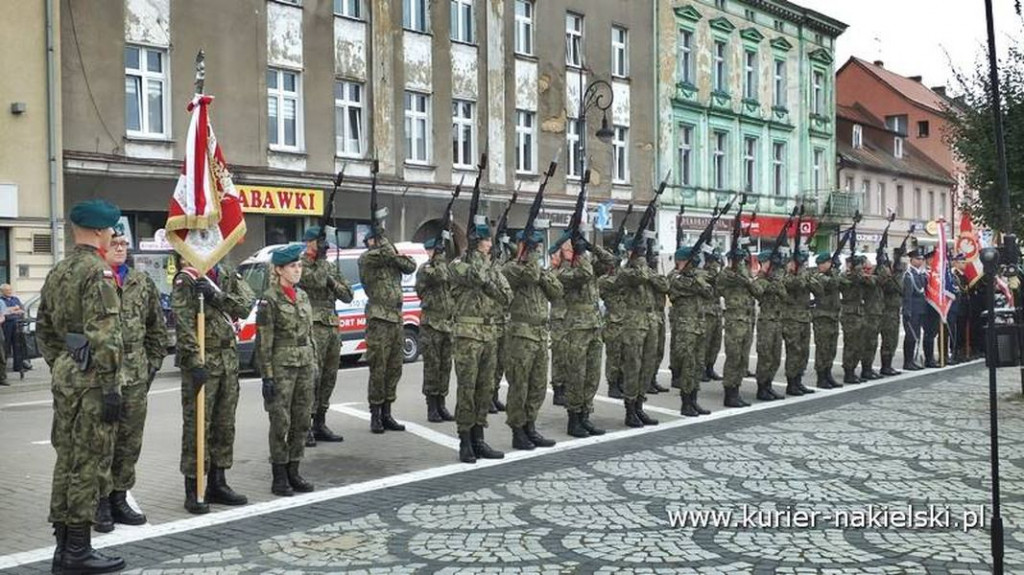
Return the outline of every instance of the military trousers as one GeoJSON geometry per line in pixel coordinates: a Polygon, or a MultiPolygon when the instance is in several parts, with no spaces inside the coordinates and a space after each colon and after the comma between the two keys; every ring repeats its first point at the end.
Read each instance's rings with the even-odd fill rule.
{"type": "Polygon", "coordinates": [[[642,336],[643,343],[642,350],[642,357],[640,371],[640,382],[641,387],[639,397],[645,400],[648,383],[655,379],[664,357],[666,336],[665,335],[665,323],[663,315],[659,317],[655,315],[642,336]]]}
{"type": "Polygon", "coordinates": [[[811,329],[811,322],[805,321],[783,320],[782,325],[782,337],[785,347],[785,374],[787,379],[797,377],[803,374],[808,364],[809,360],[811,329]]]}
{"type": "Polygon", "coordinates": [[[456,336],[454,344],[454,362],[457,381],[457,398],[455,416],[458,432],[467,432],[476,425],[487,427],[487,418],[494,387],[494,373],[496,362],[496,340],[482,340],[456,336]]]}
{"type": "Polygon", "coordinates": [[[421,325],[420,334],[420,341],[423,357],[423,382],[422,391],[425,396],[439,396],[446,397],[449,392],[454,338],[452,332],[437,330],[431,324],[421,325]]]}
{"type": "Polygon", "coordinates": [[[891,361],[898,346],[900,318],[899,310],[888,311],[881,317],[880,332],[881,337],[880,354],[883,361],[891,361]]]}
{"type": "Polygon", "coordinates": [[[505,359],[506,355],[504,349],[507,344],[506,329],[506,324],[497,325],[498,337],[495,343],[497,347],[495,357],[494,384],[494,390],[499,389],[501,381],[506,375],[506,368],[505,359]]]}
{"type": "Polygon", "coordinates": [[[923,340],[922,338],[923,351],[926,363],[931,362],[935,362],[935,341],[942,326],[940,318],[937,311],[929,305],[926,309],[923,322],[923,340]]]}
{"type": "Polygon", "coordinates": [[[670,365],[674,374],[678,374],[676,384],[680,389],[683,395],[699,390],[701,375],[705,367],[703,363],[705,355],[705,335],[703,331],[703,323],[695,320],[691,322],[680,322],[672,324],[670,365]]]}
{"type": "Polygon", "coordinates": [[[122,398],[121,417],[115,436],[113,456],[109,475],[104,477],[111,483],[101,486],[100,494],[109,494],[111,490],[126,491],[134,486],[136,479],[135,468],[141,452],[146,417],[148,406],[148,386],[144,381],[122,386],[121,391],[122,398]]]}
{"type": "Polygon", "coordinates": [[[621,383],[623,375],[621,365],[621,341],[624,331],[621,324],[617,324],[607,323],[604,328],[602,334],[605,350],[605,379],[608,385],[611,386],[617,383],[621,383]]]}
{"type": "Polygon", "coordinates": [[[902,316],[904,328],[904,340],[903,347],[904,363],[917,362],[917,350],[921,344],[922,316],[915,314],[906,314],[902,316]]]}
{"type": "Polygon", "coordinates": [[[553,387],[567,385],[569,376],[568,373],[572,368],[572,361],[567,352],[567,348],[569,331],[559,326],[559,322],[552,321],[551,334],[551,382],[553,387]]]}
{"type": "Polygon", "coordinates": [[[603,344],[599,328],[572,329],[568,334],[565,350],[566,356],[557,359],[565,364],[562,368],[566,370],[566,397],[568,412],[585,413],[593,412],[593,400],[600,382],[603,344]]]}
{"type": "Polygon", "coordinates": [[[861,330],[861,337],[859,343],[861,347],[860,361],[862,368],[870,368],[874,361],[878,349],[880,330],[881,332],[882,315],[878,314],[865,314],[861,330]]]}
{"type": "MultiPolygon", "coordinates": [[[[202,389],[205,397],[205,440],[204,469],[209,469],[211,465],[226,469],[233,465],[233,446],[235,435],[235,417],[239,394],[238,361],[236,349],[207,350],[206,365],[208,378],[202,389]]],[[[182,370],[181,400],[183,420],[180,467],[181,473],[188,477],[196,477],[196,406],[197,392],[189,370],[182,370]]]]}
{"type": "Polygon", "coordinates": [[[403,351],[404,340],[402,324],[371,317],[368,322],[366,332],[367,349],[365,357],[369,367],[368,402],[371,406],[394,402],[396,398],[396,388],[402,374],[404,356],[403,351]]]}
{"type": "Polygon", "coordinates": [[[618,368],[622,384],[624,399],[631,401],[639,399],[645,401],[647,386],[651,378],[647,376],[646,364],[654,361],[648,356],[653,356],[653,348],[657,343],[656,325],[647,329],[624,329],[619,337],[618,356],[618,368]]]}
{"type": "Polygon", "coordinates": [[[783,322],[775,319],[766,319],[762,318],[757,322],[756,345],[757,357],[756,376],[757,382],[772,382],[780,366],[783,343],[783,322]]]}
{"type": "Polygon", "coordinates": [[[724,339],[725,355],[725,364],[723,374],[723,387],[728,388],[739,388],[748,371],[750,351],[753,343],[753,320],[748,317],[729,318],[725,323],[725,335],[724,339]]]}
{"type": "Polygon", "coordinates": [[[842,363],[844,370],[850,370],[855,369],[860,361],[862,356],[860,342],[860,338],[862,334],[864,318],[861,314],[843,312],[841,315],[841,320],[843,336],[843,346],[842,363]]]}
{"type": "Polygon", "coordinates": [[[721,314],[706,314],[705,334],[706,348],[705,352],[704,365],[706,367],[714,366],[722,347],[723,337],[723,319],[721,314]]]}
{"type": "Polygon", "coordinates": [[[815,363],[814,368],[816,373],[831,373],[836,358],[839,332],[839,320],[833,317],[819,316],[813,319],[813,327],[815,347],[815,363]]]}
{"type": "Polygon", "coordinates": [[[284,464],[302,460],[304,453],[306,436],[311,424],[309,416],[314,394],[313,366],[296,367],[290,366],[275,367],[274,394],[270,401],[264,400],[264,406],[269,418],[269,441],[270,463],[275,464],[284,464]]]}
{"type": "Polygon", "coordinates": [[[102,423],[103,391],[98,387],[74,387],[59,385],[55,383],[52,387],[53,401],[53,420],[51,430],[51,444],[57,454],[53,472],[48,523],[92,524],[101,487],[102,475],[109,473],[113,452],[114,439],[117,432],[117,424],[102,423]]]}
{"type": "Polygon", "coordinates": [[[514,429],[536,421],[537,413],[545,401],[548,375],[548,342],[546,337],[538,340],[507,334],[503,351],[506,368],[505,376],[509,385],[506,403],[506,421],[508,426],[514,429]]]}
{"type": "Polygon", "coordinates": [[[318,378],[313,381],[313,399],[311,409],[312,413],[329,410],[331,403],[331,398],[336,384],[340,360],[340,352],[341,344],[337,327],[314,322],[312,333],[313,338],[316,343],[318,378]]]}

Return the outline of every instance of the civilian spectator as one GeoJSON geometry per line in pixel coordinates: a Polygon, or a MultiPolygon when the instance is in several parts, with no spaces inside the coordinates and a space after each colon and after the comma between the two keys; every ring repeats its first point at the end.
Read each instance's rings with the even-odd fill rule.
{"type": "Polygon", "coordinates": [[[2,334],[5,341],[4,345],[8,356],[12,357],[12,371],[19,371],[19,362],[23,371],[32,369],[31,363],[23,357],[24,350],[23,346],[18,345],[18,330],[26,316],[23,303],[13,292],[13,287],[9,284],[1,284],[0,289],[0,302],[6,305],[2,334]]]}

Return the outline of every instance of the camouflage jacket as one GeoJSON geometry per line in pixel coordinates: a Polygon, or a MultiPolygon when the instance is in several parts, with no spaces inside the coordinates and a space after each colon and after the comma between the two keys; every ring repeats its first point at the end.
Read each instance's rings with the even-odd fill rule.
{"type": "Polygon", "coordinates": [[[813,287],[818,281],[816,275],[808,269],[799,269],[794,273],[788,273],[784,276],[783,283],[786,289],[786,295],[784,299],[784,320],[802,323],[808,323],[812,322],[811,301],[811,294],[813,287]]]}
{"type": "Polygon", "coordinates": [[[300,288],[295,289],[295,303],[288,298],[279,283],[268,288],[260,301],[257,313],[257,324],[259,347],[257,354],[261,376],[265,378],[275,378],[275,368],[283,369],[313,365],[315,361],[315,342],[312,335],[314,313],[308,295],[300,288]]]}
{"type": "Polygon", "coordinates": [[[357,260],[363,287],[367,297],[366,316],[367,320],[377,319],[402,324],[403,292],[401,282],[403,274],[412,274],[416,268],[415,262],[408,256],[400,255],[389,241],[384,240],[382,244],[363,253],[357,260]]]}
{"type": "Polygon", "coordinates": [[[660,274],[655,270],[651,268],[646,287],[648,294],[648,300],[647,304],[649,312],[648,314],[650,321],[654,322],[655,326],[663,324],[665,320],[665,310],[668,300],[667,296],[669,292],[669,278],[660,274]]]}
{"type": "Polygon", "coordinates": [[[838,275],[833,269],[826,272],[816,272],[817,280],[811,287],[814,298],[814,305],[812,313],[814,318],[829,318],[838,321],[840,310],[840,283],[838,275]]]}
{"type": "MultiPolygon", "coordinates": [[[[236,336],[233,322],[248,316],[255,300],[255,294],[240,275],[218,264],[215,269],[216,281],[209,279],[219,286],[221,291],[211,300],[205,301],[205,351],[236,350],[236,336]]],[[[175,277],[172,293],[172,308],[176,321],[177,362],[182,369],[189,369],[201,365],[197,335],[198,293],[194,287],[193,277],[183,270],[175,277]]]]}
{"type": "Polygon", "coordinates": [[[863,315],[864,311],[863,302],[864,298],[864,294],[869,284],[874,281],[874,277],[865,275],[861,269],[857,268],[840,276],[840,291],[842,296],[841,309],[843,314],[863,315]]]}
{"type": "Polygon", "coordinates": [[[451,265],[454,306],[453,310],[455,321],[454,333],[456,337],[464,337],[481,341],[494,341],[500,334],[506,310],[512,299],[512,291],[500,268],[482,257],[478,256],[456,262],[451,265]]]}
{"type": "Polygon", "coordinates": [[[708,283],[712,286],[713,292],[712,296],[705,302],[706,304],[704,311],[706,316],[722,316],[721,293],[718,288],[718,279],[721,273],[721,267],[715,264],[705,268],[708,283]]]}
{"type": "Polygon", "coordinates": [[[57,263],[47,276],[41,294],[37,316],[36,335],[40,350],[47,364],[51,368],[53,387],[101,387],[105,393],[119,390],[124,377],[119,370],[122,363],[122,325],[120,319],[120,305],[113,273],[94,247],[77,244],[65,259],[57,263]],[[89,344],[91,358],[86,370],[79,370],[66,348],[65,337],[68,333],[84,334],[89,344]]]}
{"type": "Polygon", "coordinates": [[[626,294],[617,283],[618,276],[622,271],[617,268],[611,273],[601,276],[598,280],[599,293],[604,304],[605,312],[604,323],[606,328],[613,326],[619,327],[625,320],[625,306],[627,302],[626,294]]]}
{"type": "Polygon", "coordinates": [[[780,269],[773,266],[768,273],[761,272],[753,281],[753,291],[759,303],[759,314],[758,321],[780,321],[784,313],[784,301],[787,296],[787,291],[783,281],[780,269]]]}
{"type": "Polygon", "coordinates": [[[563,296],[563,288],[551,270],[543,269],[536,258],[522,264],[513,259],[502,265],[502,271],[513,293],[510,309],[510,322],[507,329],[507,334],[537,341],[545,341],[548,331],[548,302],[563,296]]]}
{"type": "Polygon", "coordinates": [[[654,305],[650,286],[652,277],[656,275],[642,258],[635,258],[630,260],[612,277],[614,286],[608,289],[616,293],[616,319],[621,328],[632,330],[646,330],[650,325],[650,318],[654,305]]]}
{"type": "Polygon", "coordinates": [[[866,285],[863,294],[863,311],[865,315],[880,316],[884,314],[885,308],[883,284],[887,278],[891,276],[891,272],[887,269],[881,266],[876,269],[875,273],[871,278],[872,281],[866,285]]]}
{"type": "Polygon", "coordinates": [[[613,265],[618,261],[612,253],[598,246],[593,246],[593,252],[582,254],[576,258],[575,266],[568,260],[562,260],[562,265],[555,270],[556,276],[563,285],[565,313],[563,325],[566,329],[599,329],[602,324],[598,308],[599,288],[592,258],[596,256],[601,265],[613,265]]]}
{"type": "Polygon", "coordinates": [[[704,307],[708,298],[714,293],[713,288],[708,282],[704,270],[688,269],[682,271],[674,270],[669,275],[669,298],[672,304],[669,314],[669,318],[673,327],[680,327],[691,333],[703,333],[704,319],[704,307]]]}
{"type": "Polygon", "coordinates": [[[451,289],[451,273],[450,266],[443,253],[433,255],[429,261],[424,263],[418,270],[415,288],[422,305],[421,324],[430,326],[436,330],[447,333],[452,331],[454,322],[453,315],[453,301],[451,289]]]}
{"type": "Polygon", "coordinates": [[[899,316],[902,307],[903,285],[903,271],[889,272],[888,275],[880,275],[883,292],[884,306],[885,313],[899,316]]]}
{"type": "Polygon", "coordinates": [[[148,382],[149,369],[159,369],[164,359],[169,341],[164,315],[160,303],[160,295],[156,286],[152,279],[144,273],[130,268],[118,290],[121,301],[121,313],[123,352],[124,362],[122,368],[125,373],[125,384],[129,385],[148,382]]]}
{"type": "Polygon", "coordinates": [[[753,321],[755,314],[755,301],[753,289],[753,279],[747,266],[742,264],[736,269],[727,266],[720,272],[716,281],[716,288],[723,298],[725,303],[724,317],[731,321],[753,321]]]}
{"type": "Polygon", "coordinates": [[[336,300],[340,300],[346,303],[351,303],[353,299],[353,291],[338,270],[336,265],[325,259],[310,258],[308,253],[302,256],[303,267],[301,279],[298,285],[307,295],[314,315],[314,322],[322,325],[335,327],[339,325],[339,320],[336,309],[336,300]]]}

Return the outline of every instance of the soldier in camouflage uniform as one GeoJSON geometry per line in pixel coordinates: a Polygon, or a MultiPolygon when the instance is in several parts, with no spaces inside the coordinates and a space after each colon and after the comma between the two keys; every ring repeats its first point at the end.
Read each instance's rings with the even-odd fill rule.
{"type": "Polygon", "coordinates": [[[780,365],[783,341],[782,337],[784,307],[787,291],[783,281],[783,271],[780,259],[772,250],[763,250],[757,257],[762,266],[753,283],[753,292],[759,303],[759,312],[756,333],[757,364],[756,368],[757,392],[756,399],[764,401],[783,399],[782,395],[774,391],[772,383],[780,365]]]}
{"type": "Polygon", "coordinates": [[[724,300],[725,360],[723,388],[725,393],[724,407],[746,407],[750,405],[740,395],[740,386],[748,371],[750,350],[753,342],[753,335],[756,312],[753,290],[753,282],[747,262],[750,254],[745,247],[737,246],[729,254],[730,265],[721,271],[716,281],[716,288],[724,300]]]}
{"type": "Polygon", "coordinates": [[[454,357],[458,391],[455,417],[460,444],[459,457],[462,462],[475,463],[477,459],[501,459],[505,454],[491,448],[485,441],[484,431],[493,393],[498,325],[512,299],[512,291],[500,269],[490,262],[491,234],[489,226],[485,224],[476,226],[477,243],[451,268],[454,305],[455,330],[454,357]]]}
{"type": "Polygon", "coordinates": [[[667,304],[668,278],[660,274],[658,268],[659,256],[652,241],[648,246],[651,250],[647,255],[648,266],[651,271],[643,288],[648,292],[644,300],[648,316],[648,327],[644,338],[643,357],[641,367],[641,383],[646,391],[640,399],[638,408],[644,417],[657,424],[642,411],[642,405],[646,398],[646,394],[655,394],[670,391],[657,383],[657,375],[665,355],[666,333],[665,310],[667,304]]]}
{"type": "Polygon", "coordinates": [[[711,413],[696,402],[704,366],[705,350],[705,302],[712,297],[714,290],[707,280],[705,271],[698,269],[691,261],[692,248],[682,246],[674,253],[675,269],[669,274],[669,298],[672,304],[669,317],[671,328],[670,368],[672,372],[672,387],[681,389],[681,415],[691,417],[711,413]]]}
{"type": "Polygon", "coordinates": [[[330,442],[343,442],[343,437],[333,432],[326,424],[326,415],[330,407],[332,394],[336,384],[340,358],[339,320],[336,310],[336,300],[351,304],[353,297],[353,292],[335,263],[329,262],[326,257],[326,246],[324,246],[324,256],[320,257],[320,247],[318,239],[322,231],[318,225],[307,229],[304,235],[306,250],[302,257],[302,277],[298,285],[307,295],[314,314],[313,333],[317,354],[315,361],[319,377],[314,382],[311,419],[312,423],[305,441],[306,447],[314,447],[317,441],[330,442]]]}
{"type": "Polygon", "coordinates": [[[817,376],[816,384],[818,388],[827,389],[842,387],[841,383],[837,382],[832,375],[832,367],[836,357],[839,332],[840,303],[839,280],[837,273],[832,268],[833,262],[831,253],[823,251],[816,255],[817,281],[811,286],[814,297],[814,306],[812,312],[812,318],[815,348],[815,360],[814,365],[817,376]]]}
{"type": "Polygon", "coordinates": [[[811,292],[817,282],[817,276],[803,268],[808,256],[805,251],[795,252],[787,265],[787,271],[782,282],[786,289],[786,295],[783,301],[782,336],[785,348],[785,373],[787,380],[786,394],[796,396],[814,393],[814,390],[807,388],[802,381],[802,375],[806,369],[809,359],[812,315],[811,308],[811,292]]]}
{"type": "Polygon", "coordinates": [[[882,283],[892,274],[885,266],[873,267],[866,261],[863,273],[871,280],[865,287],[863,294],[863,309],[864,317],[859,344],[861,348],[860,362],[861,366],[860,380],[875,380],[883,377],[872,368],[879,341],[880,329],[884,313],[883,290],[882,283]]]}
{"type": "MultiPolygon", "coordinates": [[[[618,287],[615,280],[620,270],[618,265],[604,267],[604,274],[598,280],[599,293],[605,308],[602,336],[605,348],[605,377],[608,387],[608,397],[615,399],[623,399],[623,343],[625,317],[628,312],[625,307],[629,299],[629,294],[618,287]]],[[[642,353],[642,343],[639,348],[642,353]]]]}
{"type": "Polygon", "coordinates": [[[121,317],[123,352],[122,416],[115,439],[111,469],[105,474],[95,521],[96,531],[108,532],[114,529],[114,522],[131,525],[140,525],[146,523],[146,517],[132,508],[127,502],[127,493],[135,483],[135,467],[140,455],[148,403],[147,394],[166,354],[168,336],[158,290],[152,279],[143,272],[130,268],[127,263],[129,244],[120,223],[114,228],[115,232],[105,259],[113,272],[121,302],[121,317]]]}
{"type": "Polygon", "coordinates": [[[454,324],[450,266],[446,259],[444,241],[438,243],[437,238],[430,238],[424,244],[425,248],[432,253],[431,258],[418,269],[416,281],[416,291],[421,300],[422,306],[420,329],[420,342],[423,352],[423,393],[426,399],[428,422],[454,421],[454,416],[447,410],[446,400],[449,390],[452,362],[453,330],[454,324]]]}
{"type": "Polygon", "coordinates": [[[893,360],[898,344],[903,291],[903,267],[902,256],[898,247],[894,252],[894,260],[891,265],[892,272],[885,277],[881,282],[883,294],[883,314],[880,327],[881,341],[880,351],[882,368],[880,374],[886,376],[899,375],[901,372],[893,367],[893,360]]]}
{"type": "Polygon", "coordinates": [[[392,243],[382,233],[371,231],[366,240],[369,249],[360,256],[358,262],[361,280],[367,297],[365,312],[367,318],[366,339],[367,350],[365,355],[370,371],[368,386],[368,401],[371,413],[370,429],[372,433],[379,434],[387,431],[404,431],[405,427],[397,422],[392,416],[391,407],[396,398],[396,388],[402,374],[404,338],[402,312],[403,302],[402,275],[414,273],[416,265],[412,258],[399,254],[392,243]]]}
{"type": "Polygon", "coordinates": [[[513,433],[512,445],[514,449],[531,450],[537,447],[551,447],[556,443],[542,436],[535,428],[537,414],[546,396],[548,364],[548,302],[562,296],[563,288],[552,271],[541,267],[539,248],[544,240],[543,232],[537,229],[529,239],[524,238],[522,231],[516,238],[524,247],[525,254],[522,261],[514,258],[503,265],[502,270],[513,293],[504,349],[506,370],[509,387],[507,402],[507,422],[513,433]]]}
{"type": "Polygon", "coordinates": [[[593,399],[600,381],[602,358],[601,319],[598,309],[599,293],[594,265],[594,256],[599,267],[614,266],[618,259],[610,252],[598,246],[593,246],[584,240],[578,239],[575,248],[570,240],[569,232],[565,232],[554,244],[561,250],[553,256],[551,264],[564,289],[565,313],[563,324],[568,333],[566,345],[563,351],[566,355],[555,360],[572,363],[566,369],[568,378],[566,391],[568,418],[567,433],[575,437],[584,437],[603,434],[604,430],[596,427],[590,421],[590,414],[593,410],[593,399]]]}
{"type": "MultiPolygon", "coordinates": [[[[569,331],[565,325],[566,307],[564,296],[551,301],[550,312],[551,354],[551,382],[553,394],[552,403],[556,406],[566,406],[566,384],[569,379],[569,373],[572,369],[572,359],[569,355],[567,345],[569,341],[569,331]]],[[[556,256],[561,250],[560,244],[552,244],[547,252],[552,261],[551,269],[558,268],[554,263],[556,256]]]]}
{"type": "Polygon", "coordinates": [[[108,248],[121,211],[115,206],[99,199],[75,204],[70,213],[75,248],[48,273],[42,289],[37,319],[36,335],[40,350],[51,371],[53,402],[52,445],[56,453],[52,482],[48,521],[53,524],[56,543],[52,566],[53,572],[106,572],[124,569],[125,563],[120,557],[106,556],[91,547],[91,527],[100,494],[101,476],[110,466],[122,403],[121,386],[125,376],[119,369],[123,359],[120,305],[113,273],[99,252],[108,248]]]}
{"type": "Polygon", "coordinates": [[[715,371],[715,364],[722,347],[723,333],[723,318],[721,300],[721,295],[717,287],[717,280],[722,268],[722,256],[716,248],[709,258],[705,270],[708,282],[715,291],[705,310],[705,334],[706,346],[702,381],[720,381],[724,378],[715,371]]]}
{"type": "Polygon", "coordinates": [[[172,308],[176,319],[176,351],[182,379],[181,398],[183,419],[180,470],[185,478],[185,509],[194,514],[209,512],[208,503],[239,505],[247,503],[247,498],[233,491],[226,482],[225,473],[233,464],[233,446],[235,434],[235,419],[239,390],[237,348],[233,322],[248,316],[256,298],[246,282],[234,271],[218,264],[202,277],[195,268],[186,267],[175,276],[171,297],[172,308]],[[196,425],[196,399],[200,391],[205,394],[205,446],[204,467],[209,470],[205,501],[201,502],[197,498],[196,425]],[[198,299],[201,293],[205,299],[205,362],[200,359],[197,332],[198,299]]]}
{"type": "MultiPolygon", "coordinates": [[[[507,331],[508,317],[507,312],[504,317],[500,318],[498,326],[499,335],[497,341],[496,362],[492,400],[489,409],[489,413],[494,414],[506,411],[506,405],[500,399],[500,385],[503,378],[507,379],[507,370],[505,362],[506,354],[505,347],[508,343],[507,331]]],[[[495,250],[498,256],[492,263],[500,269],[509,261],[512,255],[511,239],[507,233],[502,233],[501,237],[496,238],[499,247],[495,250]]]]}
{"type": "Polygon", "coordinates": [[[305,441],[311,423],[308,415],[313,401],[314,382],[318,356],[313,329],[315,315],[308,296],[303,289],[295,287],[306,277],[301,259],[303,248],[302,244],[293,244],[274,251],[271,258],[272,270],[272,282],[259,303],[257,314],[257,329],[259,333],[259,359],[264,407],[269,417],[269,448],[272,467],[271,493],[281,496],[292,496],[296,492],[311,492],[315,487],[299,474],[299,464],[304,455],[305,441]]]}
{"type": "Polygon", "coordinates": [[[864,293],[868,286],[869,278],[863,272],[864,257],[859,255],[852,255],[847,261],[847,272],[840,277],[840,290],[842,298],[841,307],[841,317],[844,346],[842,362],[844,371],[843,383],[850,384],[857,384],[862,382],[855,372],[857,364],[862,360],[862,353],[859,339],[863,332],[863,303],[864,293]]]}

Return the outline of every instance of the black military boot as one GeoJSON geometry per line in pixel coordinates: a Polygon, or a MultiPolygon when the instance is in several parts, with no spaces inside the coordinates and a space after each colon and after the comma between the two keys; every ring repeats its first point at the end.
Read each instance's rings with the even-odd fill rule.
{"type": "Polygon", "coordinates": [[[226,483],[225,469],[217,466],[211,466],[209,474],[205,498],[207,502],[232,506],[244,505],[248,503],[247,497],[237,493],[226,483]]]}
{"type": "Polygon", "coordinates": [[[700,415],[706,415],[711,413],[711,411],[704,408],[699,404],[697,399],[698,395],[698,390],[695,390],[690,393],[691,397],[691,401],[694,408],[700,415]]]}
{"type": "Polygon", "coordinates": [[[664,393],[669,391],[669,388],[659,385],[657,379],[657,373],[652,378],[651,382],[648,388],[648,393],[664,393]]]}
{"type": "Polygon", "coordinates": [[[106,573],[125,569],[125,561],[119,557],[105,555],[93,549],[91,545],[91,530],[88,524],[66,525],[65,542],[58,571],[64,573],[87,574],[106,573]]]}
{"type": "Polygon", "coordinates": [[[428,395],[426,396],[427,412],[427,420],[432,423],[436,423],[444,421],[439,411],[438,410],[439,396],[428,395]]]}
{"type": "Polygon", "coordinates": [[[844,368],[844,375],[843,384],[858,384],[862,382],[857,376],[854,368],[844,368]]]}
{"type": "Polygon", "coordinates": [[[504,459],[504,453],[490,447],[484,440],[484,428],[480,425],[476,425],[471,429],[472,449],[477,459],[504,459]]]}
{"type": "Polygon", "coordinates": [[[797,388],[805,395],[815,393],[815,391],[807,387],[802,383],[802,379],[803,375],[801,374],[795,378],[797,388]]]}
{"type": "Polygon", "coordinates": [[[499,393],[500,389],[497,385],[495,387],[493,394],[491,403],[493,408],[498,412],[506,412],[506,406],[500,399],[499,393]]]}
{"type": "Polygon", "coordinates": [[[625,400],[624,402],[626,410],[624,424],[628,427],[636,428],[643,427],[643,423],[636,414],[636,400],[625,400]]]}
{"type": "Polygon", "coordinates": [[[707,369],[706,369],[701,372],[700,379],[700,381],[703,383],[709,382],[711,379],[707,369]]]}
{"type": "Polygon", "coordinates": [[[455,420],[454,416],[447,410],[446,403],[446,398],[442,395],[437,395],[436,400],[437,410],[443,421],[450,422],[455,420]]]}
{"type": "Polygon", "coordinates": [[[316,447],[316,439],[311,425],[310,429],[307,432],[304,444],[305,444],[305,447],[310,448],[316,447]]]}
{"type": "Polygon", "coordinates": [[[314,485],[310,482],[304,479],[299,473],[299,461],[292,461],[287,464],[286,469],[288,483],[295,492],[307,493],[314,491],[314,485]]]}
{"type": "Polygon", "coordinates": [[[382,404],[381,419],[384,428],[388,431],[405,431],[405,426],[399,423],[392,417],[391,410],[392,404],[390,402],[382,404]]]}
{"type": "Polygon", "coordinates": [[[609,382],[608,387],[608,397],[614,399],[623,399],[623,391],[621,381],[617,379],[609,382]]]}
{"type": "Polygon", "coordinates": [[[56,544],[51,565],[51,573],[56,574],[61,573],[60,567],[65,549],[67,533],[67,526],[63,523],[53,523],[56,544]]]}
{"type": "Polygon", "coordinates": [[[580,425],[586,430],[589,435],[595,436],[599,435],[603,435],[607,432],[603,429],[595,427],[589,420],[589,412],[581,412],[580,415],[580,425]]]}
{"type": "Polygon", "coordinates": [[[565,385],[553,385],[553,405],[558,406],[566,406],[565,385]]]}
{"type": "Polygon", "coordinates": [[[512,445],[513,449],[524,450],[532,450],[536,447],[526,434],[524,427],[512,427],[512,445]]]}
{"type": "Polygon", "coordinates": [[[705,372],[709,380],[715,381],[719,381],[723,380],[723,377],[715,371],[713,364],[707,366],[705,372]]]}
{"type": "Polygon", "coordinates": [[[185,476],[185,498],[184,507],[189,513],[196,514],[204,514],[210,511],[207,502],[198,502],[197,491],[197,478],[185,476]]]}
{"type": "Polygon", "coordinates": [[[649,416],[643,409],[644,399],[638,398],[636,401],[634,408],[638,418],[645,426],[652,425],[658,425],[659,421],[649,416]]]}
{"type": "Polygon", "coordinates": [[[286,464],[272,464],[272,483],[271,490],[273,494],[280,496],[294,496],[294,491],[289,483],[288,478],[287,468],[286,464]]]}
{"type": "Polygon", "coordinates": [[[114,530],[114,522],[112,517],[109,499],[107,496],[100,495],[94,516],[93,529],[102,533],[108,533],[114,530]]]}
{"type": "Polygon", "coordinates": [[[725,394],[724,405],[726,407],[737,408],[748,407],[751,405],[743,400],[740,396],[738,387],[725,387],[724,390],[725,394]]]}
{"type": "Polygon", "coordinates": [[[127,491],[113,490],[109,496],[110,510],[111,516],[114,522],[127,525],[141,525],[147,522],[145,515],[136,511],[127,503],[127,491]]]}
{"type": "Polygon", "coordinates": [[[893,358],[891,357],[882,357],[882,367],[880,373],[885,376],[893,376],[900,375],[901,372],[893,368],[892,365],[893,358]]]}
{"type": "Polygon", "coordinates": [[[880,379],[881,375],[877,372],[875,372],[870,364],[866,364],[862,363],[861,375],[860,378],[862,381],[875,380],[880,379]]]}
{"type": "Polygon", "coordinates": [[[833,389],[834,388],[839,388],[843,387],[843,384],[836,380],[832,373],[831,369],[826,371],[826,376],[833,389]]]}
{"type": "Polygon", "coordinates": [[[833,387],[830,381],[826,372],[822,371],[817,372],[816,386],[820,389],[832,389],[833,387]]]}
{"type": "Polygon", "coordinates": [[[770,391],[771,383],[766,381],[759,381],[757,384],[757,390],[756,399],[762,401],[773,401],[777,399],[770,391]]]}
{"type": "Polygon", "coordinates": [[[383,434],[385,430],[382,420],[382,409],[383,405],[372,405],[371,403],[370,408],[371,417],[370,422],[370,429],[373,434],[383,434]]]}
{"type": "Polygon", "coordinates": [[[469,431],[458,431],[459,441],[459,460],[464,463],[468,463],[472,464],[476,463],[476,457],[474,453],[471,441],[471,435],[469,431]]]}
{"type": "Polygon", "coordinates": [[[799,389],[796,383],[796,378],[792,377],[788,377],[787,380],[786,396],[801,396],[805,394],[799,389]]]}
{"type": "Polygon", "coordinates": [[[329,442],[343,442],[343,436],[336,434],[326,426],[326,409],[320,408],[315,414],[311,431],[313,432],[316,441],[329,442]]]}
{"type": "Polygon", "coordinates": [[[696,417],[701,414],[696,409],[691,394],[683,392],[681,394],[681,405],[680,414],[689,417],[696,417]]]}
{"type": "Polygon", "coordinates": [[[531,422],[524,426],[524,431],[531,442],[538,447],[552,447],[557,443],[553,440],[546,438],[536,431],[535,423],[531,422]]]}
{"type": "Polygon", "coordinates": [[[582,438],[589,437],[589,432],[582,426],[581,415],[576,412],[569,411],[568,416],[567,433],[573,437],[582,438]]]}

